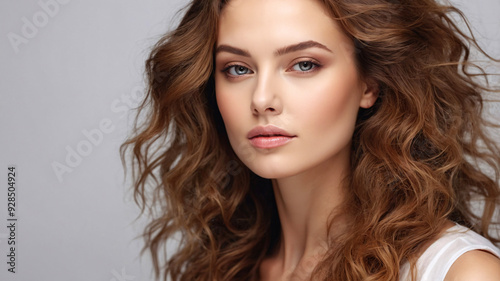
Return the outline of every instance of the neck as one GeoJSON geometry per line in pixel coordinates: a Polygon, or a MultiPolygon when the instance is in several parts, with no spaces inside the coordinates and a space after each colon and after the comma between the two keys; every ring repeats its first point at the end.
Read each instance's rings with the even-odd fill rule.
{"type": "MultiPolygon", "coordinates": [[[[349,155],[345,154],[340,162],[338,158],[324,163],[310,171],[288,178],[273,180],[273,186],[282,229],[281,243],[276,258],[281,261],[282,272],[297,272],[299,267],[305,267],[301,271],[312,270],[328,248],[327,226],[330,216],[344,200],[342,182],[349,168],[349,155]]],[[[335,229],[340,229],[341,225],[336,220],[335,229]]]]}

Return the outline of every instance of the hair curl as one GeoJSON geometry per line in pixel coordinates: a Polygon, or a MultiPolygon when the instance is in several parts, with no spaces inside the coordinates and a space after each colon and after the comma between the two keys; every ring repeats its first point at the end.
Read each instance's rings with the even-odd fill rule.
{"type": "MultiPolygon", "coordinates": [[[[488,73],[470,60],[471,49],[476,49],[492,61],[497,62],[480,48],[467,25],[468,33],[462,31],[451,17],[456,14],[467,24],[464,15],[454,7],[439,4],[432,0],[320,0],[326,9],[354,42],[354,51],[360,75],[378,82],[380,95],[374,108],[360,111],[352,145],[352,172],[347,180],[348,192],[342,210],[350,219],[345,234],[332,238],[329,250],[313,272],[313,280],[398,280],[401,263],[408,262],[414,267],[416,259],[426,244],[436,238],[445,222],[450,220],[471,228],[495,243],[500,241],[489,233],[490,225],[498,220],[494,212],[499,203],[500,148],[487,133],[487,127],[499,127],[482,117],[484,94],[500,92],[487,84],[488,73]],[[472,211],[479,201],[482,207],[482,214],[472,211]]],[[[177,28],[163,37],[155,46],[146,62],[146,69],[149,87],[146,98],[140,107],[134,133],[121,147],[123,161],[129,157],[132,161],[135,199],[144,212],[151,211],[152,219],[144,231],[145,249],[151,252],[156,276],[165,279],[188,281],[199,280],[253,280],[257,278],[260,262],[279,244],[280,224],[269,180],[258,177],[242,164],[231,149],[215,100],[213,72],[213,53],[217,38],[218,17],[227,0],[193,0],[177,28]],[[167,257],[164,253],[166,241],[180,233],[179,249],[167,257]]]]}

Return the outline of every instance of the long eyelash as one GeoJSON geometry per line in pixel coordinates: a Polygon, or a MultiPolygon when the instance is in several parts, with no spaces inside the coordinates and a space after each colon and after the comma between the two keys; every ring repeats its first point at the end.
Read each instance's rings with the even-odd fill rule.
{"type": "Polygon", "coordinates": [[[230,68],[235,66],[239,66],[239,64],[231,64],[227,66],[220,71],[227,74],[227,72],[230,68]]]}
{"type": "Polygon", "coordinates": [[[231,64],[227,66],[223,69],[221,70],[222,72],[227,78],[235,79],[238,78],[234,76],[230,74],[229,74],[228,70],[233,67],[243,66],[241,64],[233,63],[235,64],[231,64]]]}
{"type": "Polygon", "coordinates": [[[229,74],[228,70],[233,67],[235,67],[242,66],[246,68],[250,71],[252,71],[249,68],[241,64],[235,63],[231,64],[230,64],[223,68],[221,71],[227,79],[237,79],[241,78],[240,76],[236,76],[229,74]]]}
{"type": "Polygon", "coordinates": [[[300,63],[307,62],[308,62],[314,65],[314,68],[310,69],[312,70],[304,71],[300,71],[303,73],[309,73],[317,70],[321,68],[323,65],[318,62],[314,60],[302,60],[304,61],[299,61],[293,64],[292,67],[300,63]]]}

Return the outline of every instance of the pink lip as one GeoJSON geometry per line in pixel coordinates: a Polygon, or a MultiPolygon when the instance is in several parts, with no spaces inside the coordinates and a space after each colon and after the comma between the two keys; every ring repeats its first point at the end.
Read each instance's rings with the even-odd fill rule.
{"type": "Polygon", "coordinates": [[[279,128],[272,125],[269,125],[264,127],[259,126],[251,130],[247,135],[247,137],[250,141],[253,146],[259,148],[272,148],[279,147],[287,143],[297,136],[295,136],[279,128]]]}

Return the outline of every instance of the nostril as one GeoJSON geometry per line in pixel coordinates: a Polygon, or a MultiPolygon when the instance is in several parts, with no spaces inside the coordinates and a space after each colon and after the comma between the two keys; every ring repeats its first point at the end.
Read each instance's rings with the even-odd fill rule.
{"type": "Polygon", "coordinates": [[[278,104],[278,106],[271,105],[261,106],[257,106],[256,104],[252,103],[251,107],[251,111],[253,115],[270,114],[278,114],[281,112],[281,108],[278,104]]]}

